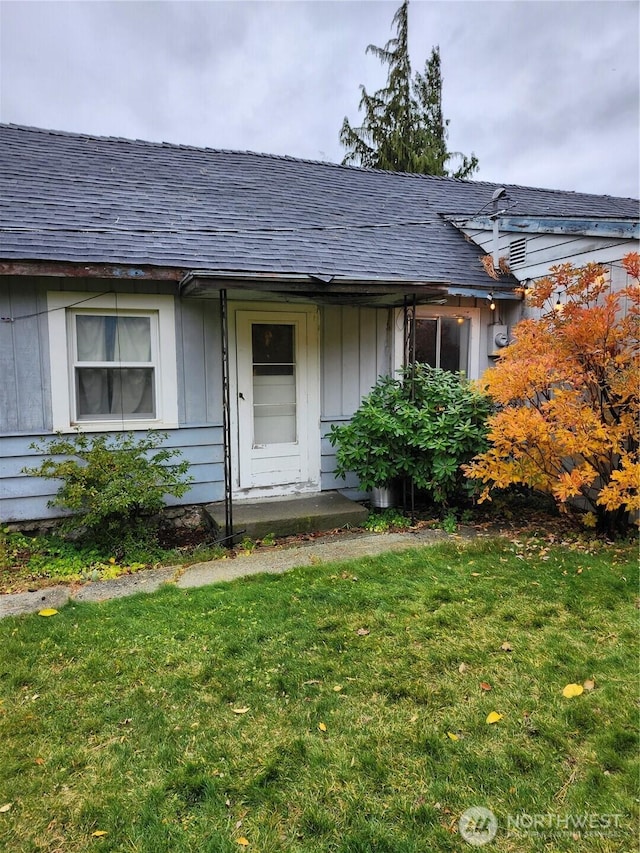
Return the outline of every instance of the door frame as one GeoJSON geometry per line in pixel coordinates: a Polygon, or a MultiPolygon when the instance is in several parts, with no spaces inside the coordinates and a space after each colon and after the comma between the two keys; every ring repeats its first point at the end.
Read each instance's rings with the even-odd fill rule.
{"type": "Polygon", "coordinates": [[[295,494],[320,491],[321,433],[320,420],[320,318],[318,306],[311,304],[286,304],[267,302],[235,302],[229,302],[229,368],[232,494],[234,500],[251,499],[263,497],[284,497],[295,494]],[[278,317],[282,317],[282,322],[286,323],[286,316],[304,313],[306,321],[306,341],[296,341],[297,358],[301,363],[296,367],[301,372],[297,385],[300,390],[300,398],[297,402],[300,429],[306,428],[305,444],[306,452],[301,460],[301,478],[299,482],[285,485],[240,487],[240,441],[239,420],[238,353],[237,312],[248,312],[255,315],[258,323],[262,314],[267,322],[279,322],[278,317]],[[302,365],[301,352],[306,356],[302,365]]]}

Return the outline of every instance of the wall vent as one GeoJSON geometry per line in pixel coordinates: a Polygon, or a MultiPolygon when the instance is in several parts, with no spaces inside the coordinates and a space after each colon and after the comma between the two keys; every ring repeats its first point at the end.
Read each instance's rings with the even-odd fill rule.
{"type": "Polygon", "coordinates": [[[520,237],[511,241],[509,249],[509,264],[511,268],[521,266],[525,263],[526,257],[526,237],[520,237]]]}

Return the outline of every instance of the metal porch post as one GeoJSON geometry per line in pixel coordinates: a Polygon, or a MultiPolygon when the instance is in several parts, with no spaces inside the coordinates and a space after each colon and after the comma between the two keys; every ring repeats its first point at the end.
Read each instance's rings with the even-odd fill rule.
{"type": "Polygon", "coordinates": [[[220,294],[222,384],[223,420],[224,485],[225,497],[225,544],[228,548],[233,546],[233,512],[232,489],[231,454],[230,392],[229,373],[228,311],[227,298],[227,289],[221,289],[220,294]]]}
{"type": "MultiPolygon", "coordinates": [[[[405,366],[410,366],[410,379],[411,385],[410,392],[412,402],[415,398],[415,364],[416,312],[416,294],[414,293],[411,298],[411,302],[409,305],[409,296],[404,296],[404,334],[405,366]]],[[[410,477],[410,499],[411,519],[413,525],[415,522],[415,488],[413,476],[410,477]]],[[[406,510],[406,482],[403,486],[404,496],[404,505],[406,510]]]]}

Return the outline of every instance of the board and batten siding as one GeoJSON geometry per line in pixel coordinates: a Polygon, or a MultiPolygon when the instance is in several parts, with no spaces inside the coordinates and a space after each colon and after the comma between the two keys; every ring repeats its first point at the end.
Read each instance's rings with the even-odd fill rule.
{"type": "Polygon", "coordinates": [[[326,437],[332,425],[347,422],[360,405],[361,400],[371,389],[380,375],[392,372],[393,333],[394,311],[390,309],[370,308],[347,306],[324,306],[321,316],[321,490],[337,489],[354,499],[365,496],[358,488],[358,479],[352,474],[345,480],[335,477],[335,451],[326,437]]]}
{"type": "MultiPolygon", "coordinates": [[[[12,322],[0,321],[0,521],[25,521],[55,517],[61,513],[46,505],[57,490],[55,483],[22,474],[22,467],[36,467],[41,456],[29,446],[52,436],[50,362],[47,317],[47,293],[52,291],[105,293],[114,289],[114,282],[79,279],[5,277],[0,280],[0,317],[14,318],[12,322]]],[[[179,429],[169,431],[168,446],[180,448],[190,464],[194,485],[182,499],[168,503],[188,504],[222,500],[224,493],[224,478],[222,428],[219,306],[216,302],[175,299],[179,429]]],[[[118,282],[118,293],[165,294],[175,292],[175,286],[167,283],[136,282],[129,284],[118,282]]],[[[60,353],[60,363],[52,368],[67,371],[66,353],[60,353]]]]}
{"type": "Polygon", "coordinates": [[[7,277],[0,280],[0,340],[0,436],[18,432],[33,434],[50,431],[52,427],[51,410],[51,392],[46,290],[41,280],[7,277]]]}

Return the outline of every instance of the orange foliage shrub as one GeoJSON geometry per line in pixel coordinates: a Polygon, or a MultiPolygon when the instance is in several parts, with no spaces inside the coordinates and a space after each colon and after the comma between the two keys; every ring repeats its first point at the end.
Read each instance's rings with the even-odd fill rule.
{"type": "Polygon", "coordinates": [[[542,309],[541,318],[522,320],[514,329],[515,342],[502,352],[495,367],[487,371],[482,381],[499,410],[488,419],[490,448],[464,467],[465,475],[486,484],[481,499],[489,498],[491,490],[521,483],[552,495],[562,510],[570,503],[580,504],[601,530],[611,533],[625,529],[633,513],[640,510],[639,403],[640,380],[639,343],[640,318],[639,255],[632,252],[622,260],[627,273],[627,286],[613,292],[604,269],[594,263],[578,269],[567,263],[552,268],[550,276],[538,282],[529,300],[533,306],[542,309]],[[553,306],[557,293],[563,294],[563,305],[553,306]]]}

